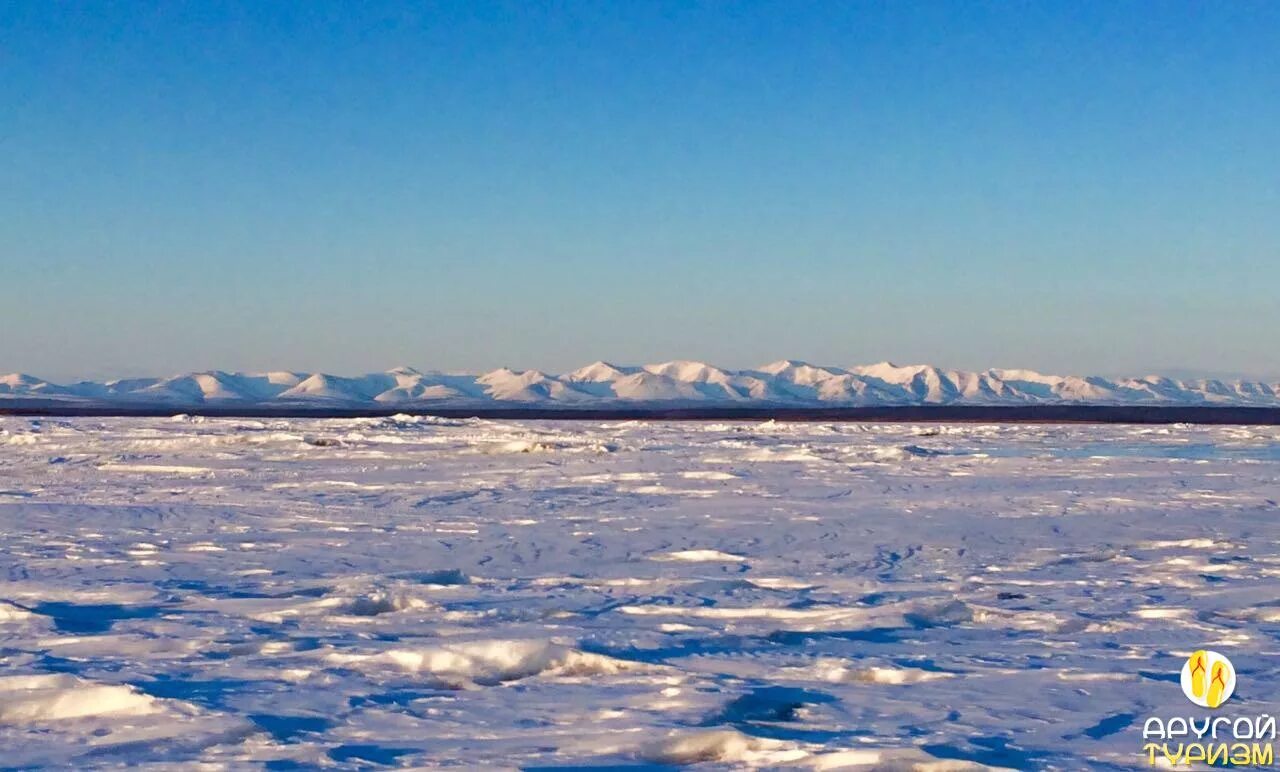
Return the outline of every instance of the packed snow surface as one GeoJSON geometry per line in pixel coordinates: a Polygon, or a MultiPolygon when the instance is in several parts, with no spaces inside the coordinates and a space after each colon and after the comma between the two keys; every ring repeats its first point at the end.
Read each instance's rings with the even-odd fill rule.
{"type": "MultiPolygon", "coordinates": [[[[1189,652],[1208,647],[1231,656],[1240,678],[1228,715],[1280,715],[1275,637],[1280,634],[1280,431],[1274,428],[457,421],[421,418],[261,421],[178,417],[171,419],[0,420],[0,766],[290,768],[399,766],[522,769],[609,766],[874,770],[1127,769],[1144,764],[1141,729],[1145,717],[1200,715],[1181,694],[1177,675],[1189,652]]],[[[582,378],[615,378],[599,367],[582,378]]]]}
{"type": "Polygon", "coordinates": [[[600,361],[561,376],[504,368],[477,375],[424,372],[405,367],[357,377],[285,372],[247,374],[212,371],[182,374],[166,378],[143,378],[58,385],[27,374],[0,375],[0,407],[8,399],[66,402],[82,405],[240,405],[336,407],[441,406],[477,407],[491,405],[586,407],[612,405],[698,405],[863,406],[943,404],[976,405],[1032,405],[1036,404],[1280,406],[1280,382],[1205,380],[1177,380],[1156,375],[1120,378],[1045,375],[1028,370],[958,371],[923,365],[899,366],[889,363],[843,368],[785,360],[753,369],[731,371],[693,360],[623,368],[600,361]]]}

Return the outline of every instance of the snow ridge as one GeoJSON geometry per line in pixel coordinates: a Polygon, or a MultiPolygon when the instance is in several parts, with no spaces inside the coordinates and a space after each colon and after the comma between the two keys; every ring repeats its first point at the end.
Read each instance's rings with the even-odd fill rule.
{"type": "Polygon", "coordinates": [[[166,378],[143,378],[59,385],[27,374],[0,375],[0,406],[7,400],[71,401],[79,405],[196,406],[204,404],[354,406],[467,406],[486,405],[593,407],[613,404],[824,407],[939,405],[1206,405],[1280,407],[1280,382],[1207,380],[1177,380],[1157,375],[1111,379],[1095,376],[1061,376],[1016,369],[991,369],[979,372],[943,369],[928,365],[899,366],[888,362],[843,368],[783,359],[754,369],[730,370],[701,362],[680,360],[636,367],[597,362],[562,375],[502,368],[477,375],[423,372],[407,367],[355,377],[288,372],[247,373],[216,371],[185,373],[166,378]]]}

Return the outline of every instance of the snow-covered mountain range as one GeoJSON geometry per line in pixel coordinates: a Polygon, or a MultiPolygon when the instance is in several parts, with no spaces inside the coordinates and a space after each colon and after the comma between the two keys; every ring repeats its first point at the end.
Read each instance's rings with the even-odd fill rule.
{"type": "Polygon", "coordinates": [[[1179,380],[1158,376],[1115,378],[1047,375],[1027,370],[994,369],[978,372],[946,370],[926,365],[898,366],[888,362],[846,368],[817,366],[785,359],[756,369],[730,370],[691,360],[641,366],[617,366],[601,361],[561,375],[501,369],[478,375],[424,372],[404,367],[357,377],[280,371],[264,373],[196,372],[164,378],[144,378],[60,385],[24,374],[0,375],[0,406],[11,400],[70,401],[80,405],[132,405],[194,406],[204,404],[354,406],[464,406],[487,405],[589,407],[609,405],[779,405],[803,407],[954,404],[967,405],[1091,404],[1102,405],[1212,405],[1280,407],[1280,383],[1207,379],[1179,380]]]}

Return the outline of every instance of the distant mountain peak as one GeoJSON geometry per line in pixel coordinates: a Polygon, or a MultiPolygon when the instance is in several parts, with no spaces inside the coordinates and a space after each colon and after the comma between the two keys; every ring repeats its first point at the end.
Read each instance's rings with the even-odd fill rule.
{"type": "Polygon", "coordinates": [[[191,406],[209,403],[363,405],[451,406],[511,403],[576,406],[617,403],[684,405],[774,405],[798,407],[955,404],[989,405],[1080,404],[1220,405],[1280,407],[1280,383],[1252,380],[1197,379],[1181,380],[1159,375],[1115,378],[1047,375],[1031,370],[994,368],[977,372],[945,370],[927,364],[901,366],[889,361],[847,368],[826,367],[784,358],[753,370],[730,370],[696,360],[677,360],[641,366],[622,366],[600,360],[562,375],[504,367],[481,374],[425,374],[407,365],[358,377],[284,371],[245,373],[208,370],[160,378],[136,378],[60,385],[22,372],[0,376],[0,402],[22,399],[44,401],[74,400],[77,404],[191,406]]]}
{"type": "Polygon", "coordinates": [[[602,360],[597,361],[566,374],[564,377],[571,381],[592,382],[601,382],[622,377],[635,370],[628,368],[621,368],[602,360]]]}
{"type": "Polygon", "coordinates": [[[789,370],[813,366],[808,363],[800,360],[782,359],[767,364],[760,367],[759,370],[766,373],[775,374],[789,370]]]}

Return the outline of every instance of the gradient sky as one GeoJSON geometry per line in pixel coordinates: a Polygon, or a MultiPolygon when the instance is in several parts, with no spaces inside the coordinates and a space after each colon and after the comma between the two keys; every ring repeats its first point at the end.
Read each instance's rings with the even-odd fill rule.
{"type": "Polygon", "coordinates": [[[690,357],[743,367],[787,357],[838,365],[886,359],[961,367],[1022,366],[1057,372],[1138,373],[1170,368],[1273,375],[1280,369],[1280,2],[716,2],[712,3],[46,2],[0,3],[0,368],[59,379],[221,368],[366,372],[396,365],[480,371],[502,365],[562,370],[600,358],[630,363],[690,357]]]}

